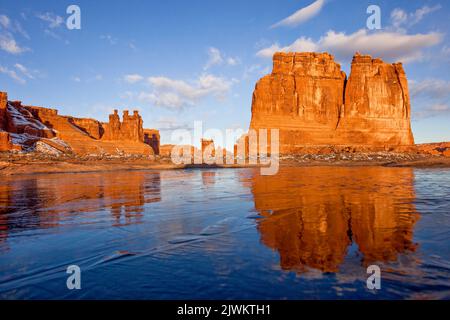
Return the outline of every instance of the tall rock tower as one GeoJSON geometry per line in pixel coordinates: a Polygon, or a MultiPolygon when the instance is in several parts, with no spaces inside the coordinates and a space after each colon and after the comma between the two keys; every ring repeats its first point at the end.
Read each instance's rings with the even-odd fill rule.
{"type": "Polygon", "coordinates": [[[306,147],[317,146],[352,146],[373,149],[384,149],[393,147],[410,146],[414,143],[410,125],[410,105],[406,75],[401,64],[388,64],[378,59],[356,54],[353,60],[351,74],[348,80],[340,65],[334,61],[334,57],[327,53],[276,53],[273,58],[273,72],[259,80],[253,93],[252,114],[250,129],[267,129],[278,128],[280,132],[280,153],[285,154],[300,152],[306,147]]]}

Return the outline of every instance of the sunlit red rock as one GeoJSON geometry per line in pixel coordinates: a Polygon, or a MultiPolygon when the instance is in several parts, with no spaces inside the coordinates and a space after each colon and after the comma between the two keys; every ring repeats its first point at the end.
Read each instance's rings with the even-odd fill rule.
{"type": "Polygon", "coordinates": [[[0,130],[5,130],[6,124],[6,112],[8,99],[7,97],[7,93],[5,92],[0,92],[0,130]]]}
{"type": "Polygon", "coordinates": [[[160,146],[160,156],[165,157],[171,157],[173,149],[175,148],[179,150],[179,156],[182,157],[184,156],[184,152],[187,151],[192,158],[198,149],[193,146],[189,145],[180,145],[168,144],[164,144],[160,146]]]}
{"type": "Polygon", "coordinates": [[[340,144],[368,145],[377,147],[395,147],[410,146],[414,144],[414,140],[410,123],[411,109],[408,83],[405,72],[401,63],[388,64],[379,59],[374,59],[367,55],[356,54],[353,59],[349,78],[346,85],[345,94],[345,105],[340,114],[340,120],[337,126],[337,134],[340,144]]]}
{"type": "Polygon", "coordinates": [[[207,157],[211,156],[214,157],[215,155],[215,148],[214,141],[211,139],[201,139],[201,147],[202,153],[204,157],[209,156],[207,157]]]}
{"type": "Polygon", "coordinates": [[[361,146],[376,149],[407,147],[414,144],[410,123],[410,103],[406,76],[401,64],[387,64],[378,59],[356,54],[352,63],[352,70],[348,81],[339,64],[335,62],[333,56],[327,53],[276,53],[273,58],[273,72],[259,80],[254,90],[252,106],[252,116],[250,129],[267,129],[278,128],[280,132],[280,153],[285,154],[302,152],[305,147],[326,145],[345,146],[361,146]]]}
{"type": "Polygon", "coordinates": [[[4,131],[0,131],[0,151],[8,151],[12,150],[12,145],[10,139],[9,133],[4,131]]]}
{"type": "Polygon", "coordinates": [[[80,118],[59,115],[56,109],[33,106],[25,106],[19,101],[8,102],[6,93],[1,93],[0,98],[0,128],[6,133],[2,133],[0,149],[4,151],[34,147],[38,141],[41,150],[47,149],[52,152],[66,153],[70,151],[79,154],[128,154],[151,155],[155,154],[154,150],[159,150],[159,133],[152,131],[152,143],[145,143],[144,136],[143,121],[138,112],[134,110],[133,115],[129,115],[128,111],[124,111],[123,121],[121,121],[116,111],[111,115],[109,123],[102,123],[94,119],[80,118]]]}
{"type": "Polygon", "coordinates": [[[435,143],[421,144],[417,145],[417,148],[418,152],[435,156],[441,156],[450,157],[450,142],[444,142],[440,143],[435,143]]]}
{"type": "Polygon", "coordinates": [[[145,143],[151,146],[155,155],[159,155],[160,153],[160,135],[159,130],[153,129],[144,129],[144,143],[145,143]]]}
{"type": "Polygon", "coordinates": [[[94,119],[82,118],[71,118],[71,119],[76,126],[80,128],[84,131],[90,136],[95,139],[101,139],[101,138],[104,134],[104,129],[102,123],[94,119]]]}
{"type": "Polygon", "coordinates": [[[141,117],[137,111],[133,111],[133,115],[129,115],[128,109],[123,112],[123,121],[121,121],[117,110],[114,110],[114,114],[109,116],[109,123],[104,123],[104,134],[102,137],[103,140],[114,141],[123,141],[144,142],[144,135],[143,122],[141,117]]]}

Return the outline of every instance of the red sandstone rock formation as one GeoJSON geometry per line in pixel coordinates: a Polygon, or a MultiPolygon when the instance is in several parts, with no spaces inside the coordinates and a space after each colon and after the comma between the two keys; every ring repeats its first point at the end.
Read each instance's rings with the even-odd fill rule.
{"type": "Polygon", "coordinates": [[[159,153],[161,157],[171,157],[173,151],[176,146],[179,151],[179,156],[182,157],[184,156],[184,151],[189,149],[190,155],[193,158],[197,151],[197,148],[193,146],[189,145],[179,145],[169,144],[165,144],[160,146],[159,151],[160,149],[160,153],[159,153]]]}
{"type": "Polygon", "coordinates": [[[165,145],[160,145],[160,156],[165,157],[169,157],[171,156],[171,152],[173,148],[176,145],[170,144],[163,144],[165,145]]]}
{"type": "Polygon", "coordinates": [[[7,100],[7,94],[4,92],[0,92],[0,130],[4,130],[6,126],[6,118],[7,100]]]}
{"type": "Polygon", "coordinates": [[[5,129],[6,125],[6,118],[7,98],[7,94],[3,92],[0,92],[0,151],[6,151],[11,150],[11,146],[9,134],[7,132],[3,131],[5,129]]]}
{"type": "Polygon", "coordinates": [[[159,138],[150,146],[144,142],[143,120],[136,110],[131,117],[125,110],[123,122],[121,122],[116,112],[110,116],[110,122],[105,124],[93,119],[76,118],[68,116],[59,116],[57,110],[33,106],[24,106],[18,101],[8,103],[6,93],[1,93],[0,98],[0,151],[19,150],[36,146],[37,142],[40,150],[48,149],[49,153],[60,152],[65,153],[70,150],[78,154],[135,154],[150,155],[154,154],[153,148],[159,148],[159,138]]]}
{"type": "Polygon", "coordinates": [[[144,129],[144,143],[145,143],[151,146],[155,155],[159,155],[160,153],[160,135],[159,130],[153,129],[144,129]]]}
{"type": "Polygon", "coordinates": [[[70,120],[74,125],[78,127],[84,131],[90,136],[95,139],[99,139],[103,136],[104,132],[104,129],[102,125],[99,121],[93,119],[79,118],[70,118],[70,120]]]}
{"type": "Polygon", "coordinates": [[[253,95],[251,129],[276,128],[280,129],[280,153],[284,154],[300,152],[306,147],[331,145],[340,146],[362,146],[377,149],[382,149],[394,147],[411,146],[414,142],[410,126],[410,104],[406,77],[401,64],[387,64],[378,59],[356,54],[352,63],[352,71],[348,81],[345,74],[329,53],[275,53],[273,60],[273,72],[258,81],[253,95]]]}
{"type": "Polygon", "coordinates": [[[201,148],[203,159],[203,161],[212,161],[212,157],[213,159],[215,156],[215,149],[214,142],[213,140],[205,139],[201,139],[201,148]]]}
{"type": "Polygon", "coordinates": [[[10,136],[9,133],[4,131],[0,131],[0,151],[9,151],[14,149],[14,148],[10,140],[10,136]]]}
{"type": "Polygon", "coordinates": [[[441,143],[435,143],[421,144],[417,145],[417,149],[420,153],[432,155],[437,156],[441,156],[450,157],[450,142],[443,142],[441,143]]]}
{"type": "Polygon", "coordinates": [[[27,134],[31,136],[46,138],[51,138],[55,137],[55,132],[43,124],[43,123],[36,119],[30,111],[25,107],[23,107],[20,101],[9,102],[6,115],[6,130],[11,133],[20,134],[27,134]]]}
{"type": "Polygon", "coordinates": [[[414,144],[414,140],[410,124],[411,109],[407,78],[401,63],[388,64],[379,59],[373,59],[369,56],[356,54],[353,59],[350,76],[347,83],[345,93],[345,104],[338,127],[338,135],[340,141],[359,145],[386,146],[396,147],[401,146],[410,146],[414,144]]]}
{"type": "Polygon", "coordinates": [[[130,116],[128,110],[123,111],[123,121],[121,122],[116,109],[113,114],[109,116],[109,123],[104,123],[105,131],[102,137],[103,140],[114,141],[125,141],[144,142],[144,135],[143,122],[141,117],[138,112],[139,111],[134,111],[132,116],[130,116]]]}

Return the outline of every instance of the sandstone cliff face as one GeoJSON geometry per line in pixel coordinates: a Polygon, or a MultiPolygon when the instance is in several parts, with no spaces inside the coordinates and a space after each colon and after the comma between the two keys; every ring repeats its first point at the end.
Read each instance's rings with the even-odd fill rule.
{"type": "Polygon", "coordinates": [[[152,147],[144,142],[143,120],[136,110],[131,117],[126,110],[122,123],[116,112],[110,116],[110,122],[105,124],[93,119],[78,118],[58,115],[58,110],[34,106],[24,106],[18,101],[8,103],[6,93],[0,93],[0,151],[17,150],[33,148],[43,150],[48,149],[50,153],[60,152],[65,153],[69,151],[79,154],[129,154],[154,155],[153,147],[159,149],[159,137],[152,147]]]}
{"type": "Polygon", "coordinates": [[[409,146],[414,143],[410,125],[410,107],[407,80],[401,64],[390,65],[368,56],[355,55],[352,64],[352,70],[349,80],[331,55],[327,53],[275,53],[273,60],[273,71],[258,82],[253,95],[251,129],[272,128],[280,128],[280,152],[285,154],[300,152],[306,147],[325,145],[350,146],[359,146],[382,148],[409,146]]]}
{"type": "Polygon", "coordinates": [[[6,118],[7,98],[7,94],[3,92],[0,92],[0,151],[7,151],[11,149],[10,138],[8,133],[2,130],[4,130],[6,126],[6,118]]]}
{"type": "Polygon", "coordinates": [[[7,94],[4,92],[0,92],[0,130],[4,130],[6,125],[6,117],[7,99],[7,94]]]}
{"type": "Polygon", "coordinates": [[[263,77],[257,84],[253,95],[251,129],[273,128],[280,128],[280,152],[285,153],[293,152],[299,147],[306,144],[328,144],[333,137],[333,133],[335,129],[343,103],[343,93],[346,76],[340,69],[340,65],[336,63],[331,55],[327,54],[305,53],[278,53],[274,55],[273,70],[272,74],[263,77]]]}
{"type": "Polygon", "coordinates": [[[203,158],[215,157],[215,148],[214,141],[211,139],[201,139],[201,146],[202,154],[203,158]]]}
{"type": "Polygon", "coordinates": [[[99,121],[93,119],[79,118],[70,118],[73,123],[73,124],[82,129],[90,136],[95,139],[99,139],[103,136],[104,132],[104,129],[102,125],[99,121]]]}
{"type": "Polygon", "coordinates": [[[105,153],[112,154],[120,153],[149,155],[153,154],[152,148],[144,143],[139,136],[139,130],[143,131],[141,118],[134,122],[135,126],[141,127],[130,129],[131,125],[128,125],[127,121],[121,122],[116,112],[110,116],[110,123],[104,124],[92,119],[81,119],[58,115],[57,110],[35,107],[29,107],[38,119],[56,131],[58,138],[68,143],[76,154],[101,154],[105,153]]]}
{"type": "Polygon", "coordinates": [[[144,129],[143,133],[144,135],[144,143],[145,143],[151,146],[155,155],[159,155],[160,153],[160,135],[159,130],[153,129],[144,129]]]}
{"type": "Polygon", "coordinates": [[[410,119],[411,107],[407,79],[401,63],[393,64],[388,64],[379,59],[373,59],[369,56],[356,54],[353,59],[350,76],[347,83],[345,93],[345,104],[338,128],[339,141],[350,141],[354,144],[381,146],[406,146],[413,145],[414,141],[410,125],[410,119]]]}
{"type": "Polygon", "coordinates": [[[20,101],[9,102],[7,109],[6,116],[6,130],[11,133],[20,134],[27,134],[31,136],[46,138],[51,138],[55,137],[54,131],[49,128],[41,122],[35,118],[31,112],[27,108],[23,107],[20,101]]]}
{"type": "Polygon", "coordinates": [[[13,150],[13,146],[10,140],[10,138],[9,133],[4,131],[0,131],[0,151],[8,151],[13,150]]]}
{"type": "Polygon", "coordinates": [[[134,111],[131,117],[126,109],[123,113],[123,121],[121,122],[117,110],[114,110],[114,114],[110,115],[108,124],[104,124],[105,130],[104,136],[102,138],[103,140],[118,141],[125,141],[144,142],[144,135],[143,122],[141,117],[138,112],[139,111],[134,111]]]}

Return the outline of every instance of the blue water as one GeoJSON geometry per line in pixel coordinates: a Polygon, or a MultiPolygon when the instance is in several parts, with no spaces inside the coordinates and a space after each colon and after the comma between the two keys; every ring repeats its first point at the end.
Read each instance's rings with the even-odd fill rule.
{"type": "Polygon", "coordinates": [[[277,176],[261,176],[258,169],[218,169],[163,171],[129,171],[106,173],[58,174],[0,177],[0,299],[450,299],[450,170],[370,167],[347,168],[331,167],[282,167],[277,176]],[[81,269],[81,290],[69,290],[66,285],[68,265],[78,265],[81,269]],[[366,287],[368,265],[378,265],[381,270],[381,290],[371,290],[366,287]]]}

